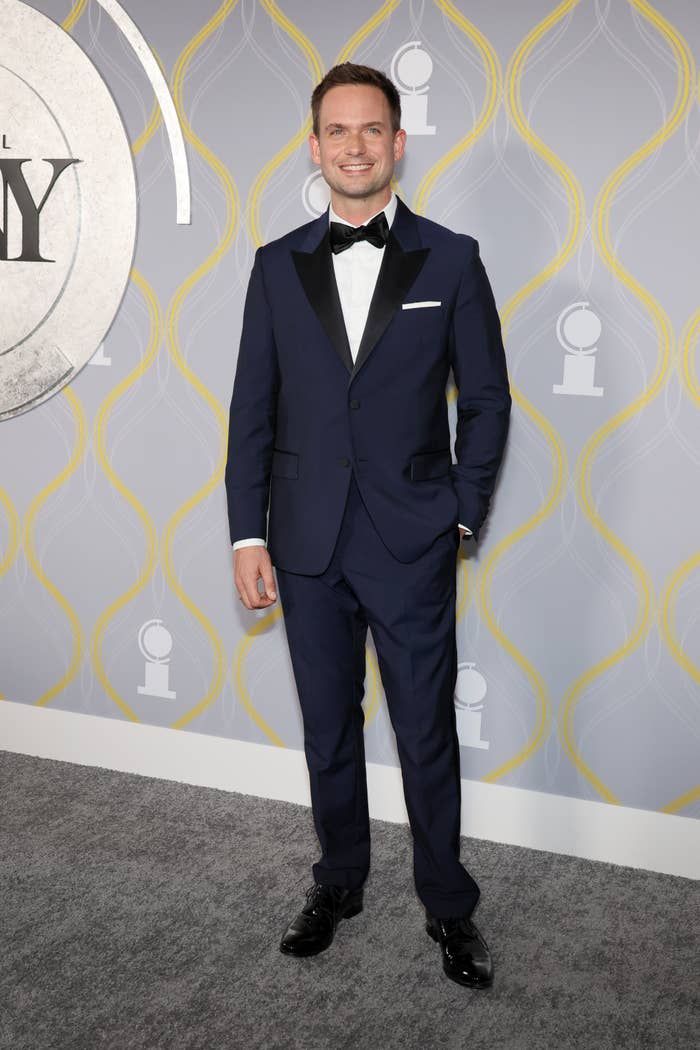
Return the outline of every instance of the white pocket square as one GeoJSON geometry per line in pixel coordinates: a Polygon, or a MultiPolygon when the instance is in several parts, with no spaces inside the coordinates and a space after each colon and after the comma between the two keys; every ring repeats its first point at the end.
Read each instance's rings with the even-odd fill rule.
{"type": "Polygon", "coordinates": [[[441,301],[415,301],[413,302],[406,302],[402,304],[402,310],[411,309],[441,306],[441,301]]]}

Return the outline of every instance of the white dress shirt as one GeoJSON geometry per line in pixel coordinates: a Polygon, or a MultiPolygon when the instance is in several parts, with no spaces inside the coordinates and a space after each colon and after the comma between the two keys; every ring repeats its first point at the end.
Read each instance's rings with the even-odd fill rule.
{"type": "MultiPolygon", "coordinates": [[[[344,320],[353,361],[355,361],[366,322],[372,297],[381,265],[385,249],[376,247],[366,240],[356,242],[349,248],[336,254],[331,254],[344,320]]],[[[392,190],[390,200],[382,209],[364,221],[366,225],[383,210],[390,228],[396,211],[396,197],[392,190]]],[[[335,213],[331,203],[329,214],[329,221],[358,226],[362,224],[352,224],[335,213]]]]}
{"type": "MultiPolygon", "coordinates": [[[[356,242],[340,253],[331,253],[335,276],[344,320],[353,361],[355,361],[367,319],[369,308],[384,254],[384,247],[378,248],[366,240],[356,242]]],[[[381,210],[364,220],[365,225],[383,210],[390,228],[394,219],[397,203],[395,194],[392,190],[390,200],[381,210]]],[[[233,549],[255,545],[265,545],[264,539],[256,537],[238,540],[233,543],[233,549]]],[[[329,211],[329,222],[334,221],[356,226],[361,223],[353,224],[335,213],[331,203],[329,211]]],[[[471,536],[472,530],[462,525],[471,536]]]]}

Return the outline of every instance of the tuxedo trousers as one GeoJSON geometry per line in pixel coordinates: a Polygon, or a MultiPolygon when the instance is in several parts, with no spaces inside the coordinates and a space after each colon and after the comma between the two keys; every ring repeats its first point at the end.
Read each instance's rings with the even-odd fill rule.
{"type": "Polygon", "coordinates": [[[456,556],[460,538],[457,526],[439,535],[428,550],[412,563],[401,563],[390,553],[373,524],[353,472],[336,545],[327,568],[316,576],[275,569],[302,720],[314,824],[322,853],[312,868],[313,880],[353,889],[363,885],[370,868],[370,835],[364,742],[365,649],[368,625],[372,633],[389,716],[395,735],[413,844],[413,875],[418,898],[433,915],[444,918],[472,913],[480,895],[478,885],[460,862],[461,780],[454,697],[457,669],[456,633],[456,556]]]}

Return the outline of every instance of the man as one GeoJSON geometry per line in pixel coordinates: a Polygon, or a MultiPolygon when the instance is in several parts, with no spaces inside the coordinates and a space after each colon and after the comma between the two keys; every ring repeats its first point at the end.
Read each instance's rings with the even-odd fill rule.
{"type": "Polygon", "coordinates": [[[315,954],[329,947],[339,922],[361,912],[370,854],[362,707],[367,629],[371,626],[390,718],[395,732],[412,837],[415,887],[426,912],[426,932],[441,945],[444,972],[461,984],[482,988],[492,983],[493,969],[488,946],[470,917],[481,891],[459,860],[461,785],[454,702],[457,662],[455,627],[456,552],[463,534],[477,535],[487,513],[507,435],[511,401],[499,319],[476,241],[416,215],[391,191],[390,180],[406,145],[397,90],[384,73],[346,62],[330,70],[313,92],[310,150],[331,190],[329,211],[256,251],[245,307],[231,406],[226,484],[236,587],[246,609],[264,608],[275,602],[274,562],[302,718],[314,822],[322,850],[304,905],[281,939],[281,951],[298,956],[315,954]],[[451,365],[458,388],[457,462],[452,464],[445,387],[451,365]]]}

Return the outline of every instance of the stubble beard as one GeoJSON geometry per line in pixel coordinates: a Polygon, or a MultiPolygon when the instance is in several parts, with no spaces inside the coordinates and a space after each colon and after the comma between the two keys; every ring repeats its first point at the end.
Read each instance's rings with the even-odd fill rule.
{"type": "Polygon", "coordinates": [[[369,198],[381,192],[390,184],[392,173],[381,175],[361,185],[355,185],[352,177],[343,178],[341,173],[340,177],[336,179],[336,170],[332,169],[331,177],[325,176],[329,187],[339,195],[348,198],[358,200],[369,198]]]}

